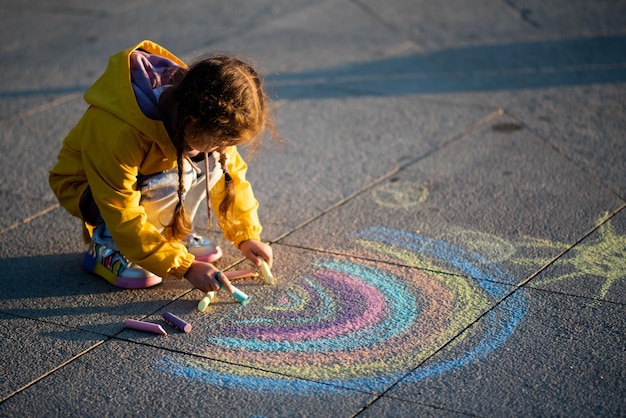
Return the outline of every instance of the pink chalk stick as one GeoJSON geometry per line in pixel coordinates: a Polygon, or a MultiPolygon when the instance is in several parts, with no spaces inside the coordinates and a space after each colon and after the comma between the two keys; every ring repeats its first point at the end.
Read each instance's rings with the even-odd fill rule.
{"type": "Polygon", "coordinates": [[[141,321],[130,319],[125,320],[125,327],[127,328],[163,335],[167,335],[167,332],[158,324],[141,321]]]}
{"type": "Polygon", "coordinates": [[[259,275],[254,270],[246,269],[242,270],[234,270],[222,272],[222,274],[226,276],[229,280],[248,278],[256,277],[259,275]]]}
{"type": "Polygon", "coordinates": [[[169,312],[164,312],[163,314],[163,318],[168,322],[180,329],[186,333],[190,332],[192,328],[191,324],[190,324],[186,322],[180,318],[169,312]]]}

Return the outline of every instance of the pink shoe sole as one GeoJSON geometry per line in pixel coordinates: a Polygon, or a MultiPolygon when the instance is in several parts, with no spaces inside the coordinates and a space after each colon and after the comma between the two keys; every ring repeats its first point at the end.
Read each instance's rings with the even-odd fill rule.
{"type": "Polygon", "coordinates": [[[139,289],[151,287],[161,283],[163,278],[155,275],[141,280],[134,279],[118,278],[113,284],[114,286],[126,289],[139,289]]]}
{"type": "Polygon", "coordinates": [[[117,287],[127,289],[138,289],[152,287],[162,282],[162,278],[158,276],[154,275],[142,278],[134,278],[118,277],[102,265],[94,261],[96,260],[87,253],[86,253],[83,260],[83,267],[87,270],[103,278],[111,284],[117,287]]]}
{"type": "Polygon", "coordinates": [[[202,255],[198,255],[194,258],[199,261],[205,262],[212,263],[216,261],[222,257],[223,255],[222,251],[220,247],[216,247],[215,251],[211,253],[202,255]]]}

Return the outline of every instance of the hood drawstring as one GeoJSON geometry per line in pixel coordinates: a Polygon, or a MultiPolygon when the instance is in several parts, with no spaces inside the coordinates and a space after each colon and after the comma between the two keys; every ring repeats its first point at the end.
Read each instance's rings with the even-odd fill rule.
{"type": "Polygon", "coordinates": [[[210,174],[209,165],[209,157],[208,152],[204,152],[205,179],[206,199],[208,219],[208,229],[211,230],[213,225],[212,224],[212,213],[210,199],[210,195],[209,172],[210,174]]]}
{"type": "MultiPolygon", "coordinates": [[[[212,209],[210,199],[210,175],[209,153],[204,152],[204,165],[206,174],[205,177],[205,184],[207,205],[208,219],[208,226],[210,230],[212,227],[212,209]]],[[[230,158],[228,153],[222,153],[214,152],[212,153],[216,166],[218,161],[224,177],[225,184],[228,186],[232,179],[229,173],[228,166],[230,158]]]]}

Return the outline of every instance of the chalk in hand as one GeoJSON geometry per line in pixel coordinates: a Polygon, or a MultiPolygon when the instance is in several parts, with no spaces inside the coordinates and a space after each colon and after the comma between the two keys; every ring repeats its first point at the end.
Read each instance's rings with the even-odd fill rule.
{"type": "MultiPolygon", "coordinates": [[[[232,295],[243,305],[247,304],[249,301],[251,297],[242,291],[231,284],[233,291],[232,295]]],[[[222,289],[226,289],[226,288],[222,283],[220,280],[220,288],[222,289]]]]}
{"type": "Polygon", "coordinates": [[[191,324],[188,323],[173,314],[168,312],[164,312],[163,314],[163,318],[168,322],[186,333],[190,332],[192,328],[191,324]]]}
{"type": "Polygon", "coordinates": [[[202,298],[198,304],[197,308],[200,312],[204,312],[210,304],[212,300],[215,296],[217,294],[213,291],[210,291],[202,298]]]}
{"type": "MultiPolygon", "coordinates": [[[[213,299],[215,298],[216,292],[210,291],[201,299],[197,306],[197,308],[200,312],[204,312],[210,304],[213,299]]],[[[232,295],[241,303],[244,305],[248,303],[251,297],[242,291],[231,284],[233,291],[232,295]]],[[[227,290],[219,278],[224,273],[220,272],[217,276],[217,280],[221,289],[225,289],[227,290]]]]}
{"type": "MultiPolygon", "coordinates": [[[[231,284],[233,291],[232,295],[241,303],[245,305],[246,304],[247,304],[250,298],[251,297],[231,284]]],[[[216,279],[219,283],[220,289],[225,289],[227,290],[220,278],[223,273],[224,275],[224,273],[220,271],[217,275],[216,279]]]]}
{"type": "Polygon", "coordinates": [[[125,320],[125,328],[148,332],[163,335],[167,335],[167,332],[158,324],[141,321],[130,319],[125,320]]]}
{"type": "Polygon", "coordinates": [[[261,264],[260,263],[260,267],[261,275],[263,276],[265,284],[267,284],[271,285],[275,283],[275,279],[268,265],[264,259],[260,257],[258,257],[259,260],[261,264]]]}

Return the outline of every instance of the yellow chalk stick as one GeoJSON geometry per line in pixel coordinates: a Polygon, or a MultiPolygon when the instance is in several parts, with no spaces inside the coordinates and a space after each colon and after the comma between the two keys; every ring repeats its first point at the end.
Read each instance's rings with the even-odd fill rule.
{"type": "Polygon", "coordinates": [[[210,291],[202,298],[198,304],[197,308],[200,312],[204,312],[210,304],[212,300],[215,296],[217,292],[211,291],[210,291]]]}
{"type": "Polygon", "coordinates": [[[275,279],[268,265],[265,260],[259,257],[259,261],[261,262],[260,269],[262,277],[263,276],[265,283],[271,285],[275,283],[275,279]]]}

